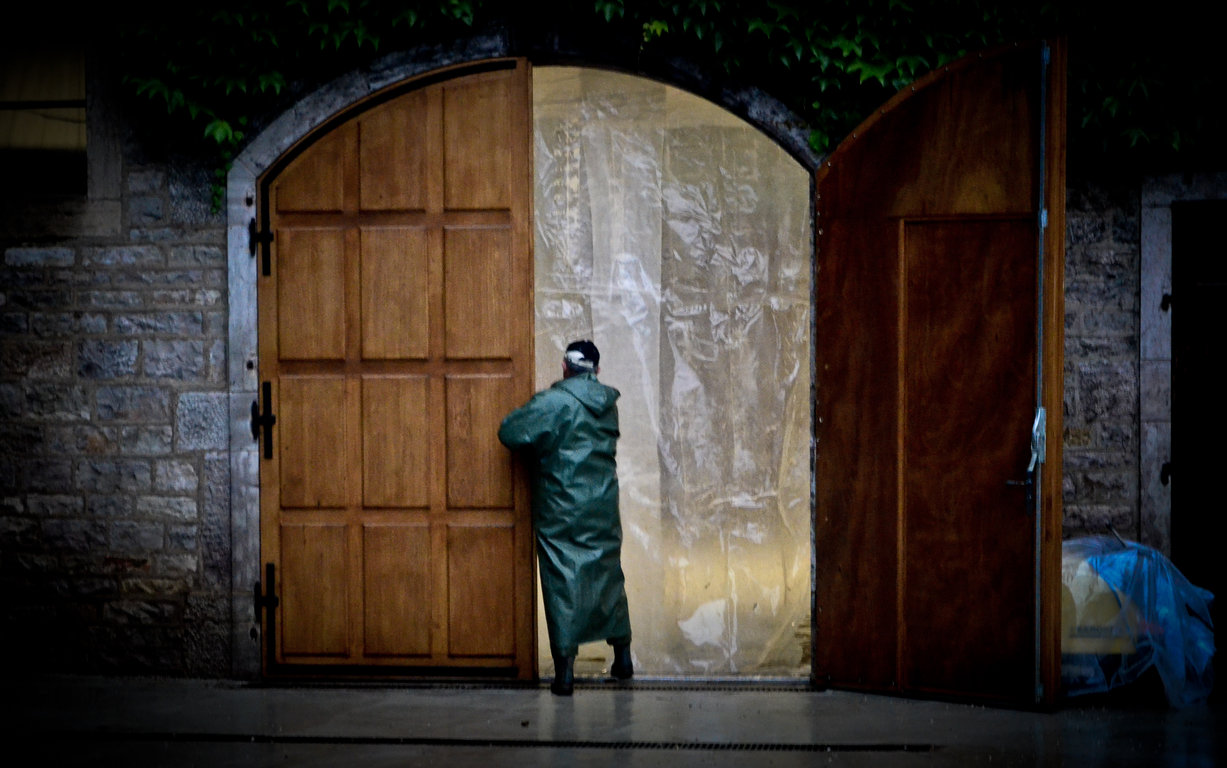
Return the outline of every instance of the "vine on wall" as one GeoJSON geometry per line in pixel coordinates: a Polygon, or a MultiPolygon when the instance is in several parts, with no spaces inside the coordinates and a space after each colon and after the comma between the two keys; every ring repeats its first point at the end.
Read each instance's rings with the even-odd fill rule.
{"type": "Polygon", "coordinates": [[[609,30],[603,38],[639,47],[631,54],[686,57],[714,71],[761,85],[807,122],[812,149],[824,154],[896,91],[930,71],[968,53],[1008,42],[1058,34],[1070,38],[1071,160],[1176,166],[1183,162],[1218,162],[1221,125],[1200,105],[1216,67],[1197,63],[1216,49],[1205,35],[1213,28],[1177,11],[1139,23],[1103,0],[1073,3],[1042,0],[801,0],[540,0],[527,11],[521,3],[490,0],[279,0],[260,3],[214,0],[208,5],[168,8],[120,18],[119,31],[125,80],[135,94],[165,109],[176,129],[211,144],[219,155],[214,201],[220,204],[225,173],[251,122],[296,83],[331,72],[334,76],[386,53],[425,42],[441,42],[478,26],[516,24],[542,27],[567,24],[609,30]]]}

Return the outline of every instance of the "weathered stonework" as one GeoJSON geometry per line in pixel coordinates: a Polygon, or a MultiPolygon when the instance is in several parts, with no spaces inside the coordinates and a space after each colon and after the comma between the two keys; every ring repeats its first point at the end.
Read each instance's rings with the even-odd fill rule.
{"type": "MultiPolygon", "coordinates": [[[[366,70],[348,73],[303,95],[291,108],[263,117],[229,173],[224,212],[210,209],[211,168],[199,160],[152,156],[125,139],[132,127],[123,115],[106,112],[114,79],[90,82],[90,192],[86,199],[7,208],[0,215],[0,583],[6,593],[0,632],[8,656],[45,670],[251,678],[258,674],[260,641],[253,619],[251,589],[259,577],[259,458],[247,422],[256,392],[255,262],[249,250],[247,227],[255,212],[258,177],[298,141],[346,107],[386,86],[440,67],[495,56],[529,54],[538,61],[583,59],[583,49],[490,32],[443,47],[391,53],[366,70]]],[[[1106,186],[1078,182],[1069,189],[1067,213],[1064,480],[1065,534],[1115,529],[1128,538],[1145,538],[1155,523],[1141,511],[1164,491],[1152,481],[1153,460],[1170,442],[1163,357],[1145,356],[1147,290],[1141,285],[1144,217],[1139,181],[1106,186]]],[[[681,61],[651,73],[717,100],[776,138],[792,154],[813,168],[804,127],[762,91],[709,78],[681,61]]]]}

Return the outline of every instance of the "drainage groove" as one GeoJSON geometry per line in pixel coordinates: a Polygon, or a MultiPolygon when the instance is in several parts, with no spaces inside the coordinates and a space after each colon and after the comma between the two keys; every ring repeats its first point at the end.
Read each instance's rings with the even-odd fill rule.
{"type": "Polygon", "coordinates": [[[817,744],[667,741],[602,741],[472,738],[304,736],[263,734],[165,732],[161,733],[99,731],[93,732],[72,731],[42,734],[47,738],[99,742],[274,744],[285,745],[352,746],[405,746],[522,749],[561,749],[659,751],[802,752],[932,752],[938,749],[935,745],[908,743],[821,743],[817,744]]]}

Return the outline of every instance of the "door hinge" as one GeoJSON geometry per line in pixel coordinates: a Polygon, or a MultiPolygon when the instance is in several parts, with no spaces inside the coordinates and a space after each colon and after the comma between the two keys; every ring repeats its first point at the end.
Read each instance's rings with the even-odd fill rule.
{"type": "Polygon", "coordinates": [[[1040,211],[1040,230],[1046,230],[1048,226],[1048,211],[1046,207],[1040,211]]]}
{"type": "Polygon", "coordinates": [[[262,257],[261,273],[265,276],[271,275],[271,260],[268,245],[272,243],[274,238],[272,232],[259,229],[254,216],[249,222],[248,230],[249,238],[249,248],[250,254],[254,258],[259,247],[262,257]]]}
{"type": "Polygon", "coordinates": [[[271,408],[271,383],[266,381],[262,386],[263,411],[261,411],[259,399],[253,401],[251,407],[251,431],[253,439],[260,440],[263,436],[264,458],[273,459],[272,432],[272,427],[276,422],[276,417],[271,408]]]}
{"type": "MultiPolygon", "coordinates": [[[[267,592],[263,592],[260,580],[255,581],[253,592],[254,615],[255,623],[260,624],[262,617],[262,610],[267,609],[271,611],[278,607],[279,601],[275,593],[275,567],[273,563],[266,563],[266,574],[267,592]]],[[[271,612],[269,618],[271,623],[271,612]]]]}

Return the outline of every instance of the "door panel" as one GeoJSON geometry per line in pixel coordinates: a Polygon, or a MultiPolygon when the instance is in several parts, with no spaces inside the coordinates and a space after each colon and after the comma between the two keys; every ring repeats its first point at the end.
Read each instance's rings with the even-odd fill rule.
{"type": "Polygon", "coordinates": [[[444,231],[445,265],[444,292],[447,355],[452,358],[500,357],[506,355],[513,342],[510,321],[519,308],[510,295],[505,277],[510,267],[510,230],[506,228],[450,228],[444,231]]]}
{"type": "Polygon", "coordinates": [[[364,359],[405,359],[420,360],[429,357],[429,313],[430,295],[429,266],[431,262],[429,230],[422,228],[402,228],[378,227],[361,229],[362,354],[364,359]]]}
{"type": "Polygon", "coordinates": [[[426,509],[430,503],[430,460],[431,432],[428,378],[424,376],[371,376],[363,379],[363,482],[364,504],[368,507],[400,507],[426,509]]]}
{"type": "Polygon", "coordinates": [[[1022,478],[1030,456],[1026,430],[1035,408],[1035,274],[1034,221],[1026,220],[910,222],[904,228],[907,308],[904,347],[925,352],[904,357],[906,531],[904,542],[906,599],[902,615],[906,637],[902,680],[911,689],[1028,696],[1033,684],[1033,610],[998,610],[997,606],[1029,606],[1033,600],[1033,511],[1026,506],[1025,490],[1005,483],[1022,478]],[[967,620],[988,614],[992,622],[967,620]]]}
{"type": "Polygon", "coordinates": [[[448,167],[445,183],[445,206],[454,210],[507,209],[511,200],[514,152],[528,152],[528,147],[519,145],[513,133],[517,126],[501,117],[516,113],[509,93],[493,81],[471,81],[452,85],[444,89],[444,154],[448,167]]]}
{"type": "Polygon", "coordinates": [[[360,165],[360,192],[362,209],[373,211],[419,211],[427,209],[431,186],[429,176],[430,158],[438,155],[437,147],[431,144],[437,138],[437,115],[430,114],[435,102],[425,90],[411,93],[369,111],[361,120],[360,165]]]}
{"type": "Polygon", "coordinates": [[[282,611],[284,618],[282,639],[285,656],[345,656],[349,648],[348,615],[348,552],[346,528],[338,524],[287,524],[281,530],[282,611]]]}
{"type": "Polygon", "coordinates": [[[481,64],[377,96],[271,169],[263,184],[268,228],[275,234],[259,290],[260,372],[276,418],[261,466],[261,547],[281,603],[265,614],[265,673],[365,675],[447,672],[530,678],[536,674],[530,493],[496,438],[500,419],[512,407],[530,396],[533,382],[530,133],[530,76],[525,62],[501,61],[481,64]]]}
{"type": "Polygon", "coordinates": [[[509,656],[514,652],[513,605],[505,599],[514,579],[512,552],[514,545],[514,535],[511,526],[496,524],[452,524],[448,526],[448,574],[450,586],[449,625],[456,630],[450,633],[450,653],[456,656],[509,656]]]}
{"type": "Polygon", "coordinates": [[[497,432],[502,418],[516,405],[513,383],[508,377],[448,377],[446,384],[447,414],[447,497],[449,508],[464,508],[500,507],[510,509],[513,502],[513,466],[509,452],[497,441],[497,432]],[[483,472],[474,474],[471,470],[473,466],[483,467],[483,472]]]}
{"type": "Polygon", "coordinates": [[[820,431],[815,472],[819,485],[815,539],[816,583],[814,673],[839,670],[839,683],[888,689],[897,679],[896,621],[898,588],[896,580],[883,575],[897,573],[897,522],[899,456],[888,447],[897,445],[899,379],[869,362],[896,360],[899,348],[898,296],[901,271],[897,255],[897,231],[889,227],[869,227],[836,219],[823,221],[818,292],[816,302],[820,431]],[[856,254],[856,258],[821,258],[823,254],[856,254]],[[878,514],[858,514],[856,510],[877,510],[878,514]],[[875,638],[871,644],[857,638],[875,638]]]}
{"type": "Polygon", "coordinates": [[[353,126],[346,126],[320,140],[279,177],[277,187],[273,194],[278,212],[306,211],[311,212],[340,212],[344,206],[346,173],[342,172],[353,153],[357,137],[353,126]]]}
{"type": "Polygon", "coordinates": [[[279,383],[279,410],[281,478],[280,494],[283,507],[343,507],[347,501],[347,478],[342,470],[347,464],[347,397],[345,380],[341,377],[285,376],[279,383]]]}
{"type": "Polygon", "coordinates": [[[1040,209],[1063,210],[1064,53],[1058,44],[1047,66],[1041,44],[1012,46],[959,61],[902,91],[833,153],[817,174],[818,265],[816,282],[817,488],[814,671],[816,679],[838,686],[1024,703],[1057,695],[1055,606],[1059,597],[1062,234],[1042,228],[1040,209]],[[1040,473],[1041,519],[1037,521],[1025,487],[1007,484],[1024,478],[1031,453],[1031,428],[1038,404],[1047,409],[1047,469],[1040,473]]]}
{"type": "Polygon", "coordinates": [[[429,524],[423,522],[411,524],[369,524],[364,527],[363,540],[364,635],[367,654],[378,656],[429,656],[431,647],[431,621],[429,616],[420,615],[415,607],[430,604],[432,561],[429,524]]]}
{"type": "Polygon", "coordinates": [[[345,238],[342,229],[283,229],[275,234],[278,245],[278,288],[281,295],[278,302],[279,353],[282,359],[318,359],[343,360],[346,353],[346,275],[345,238]]]}

